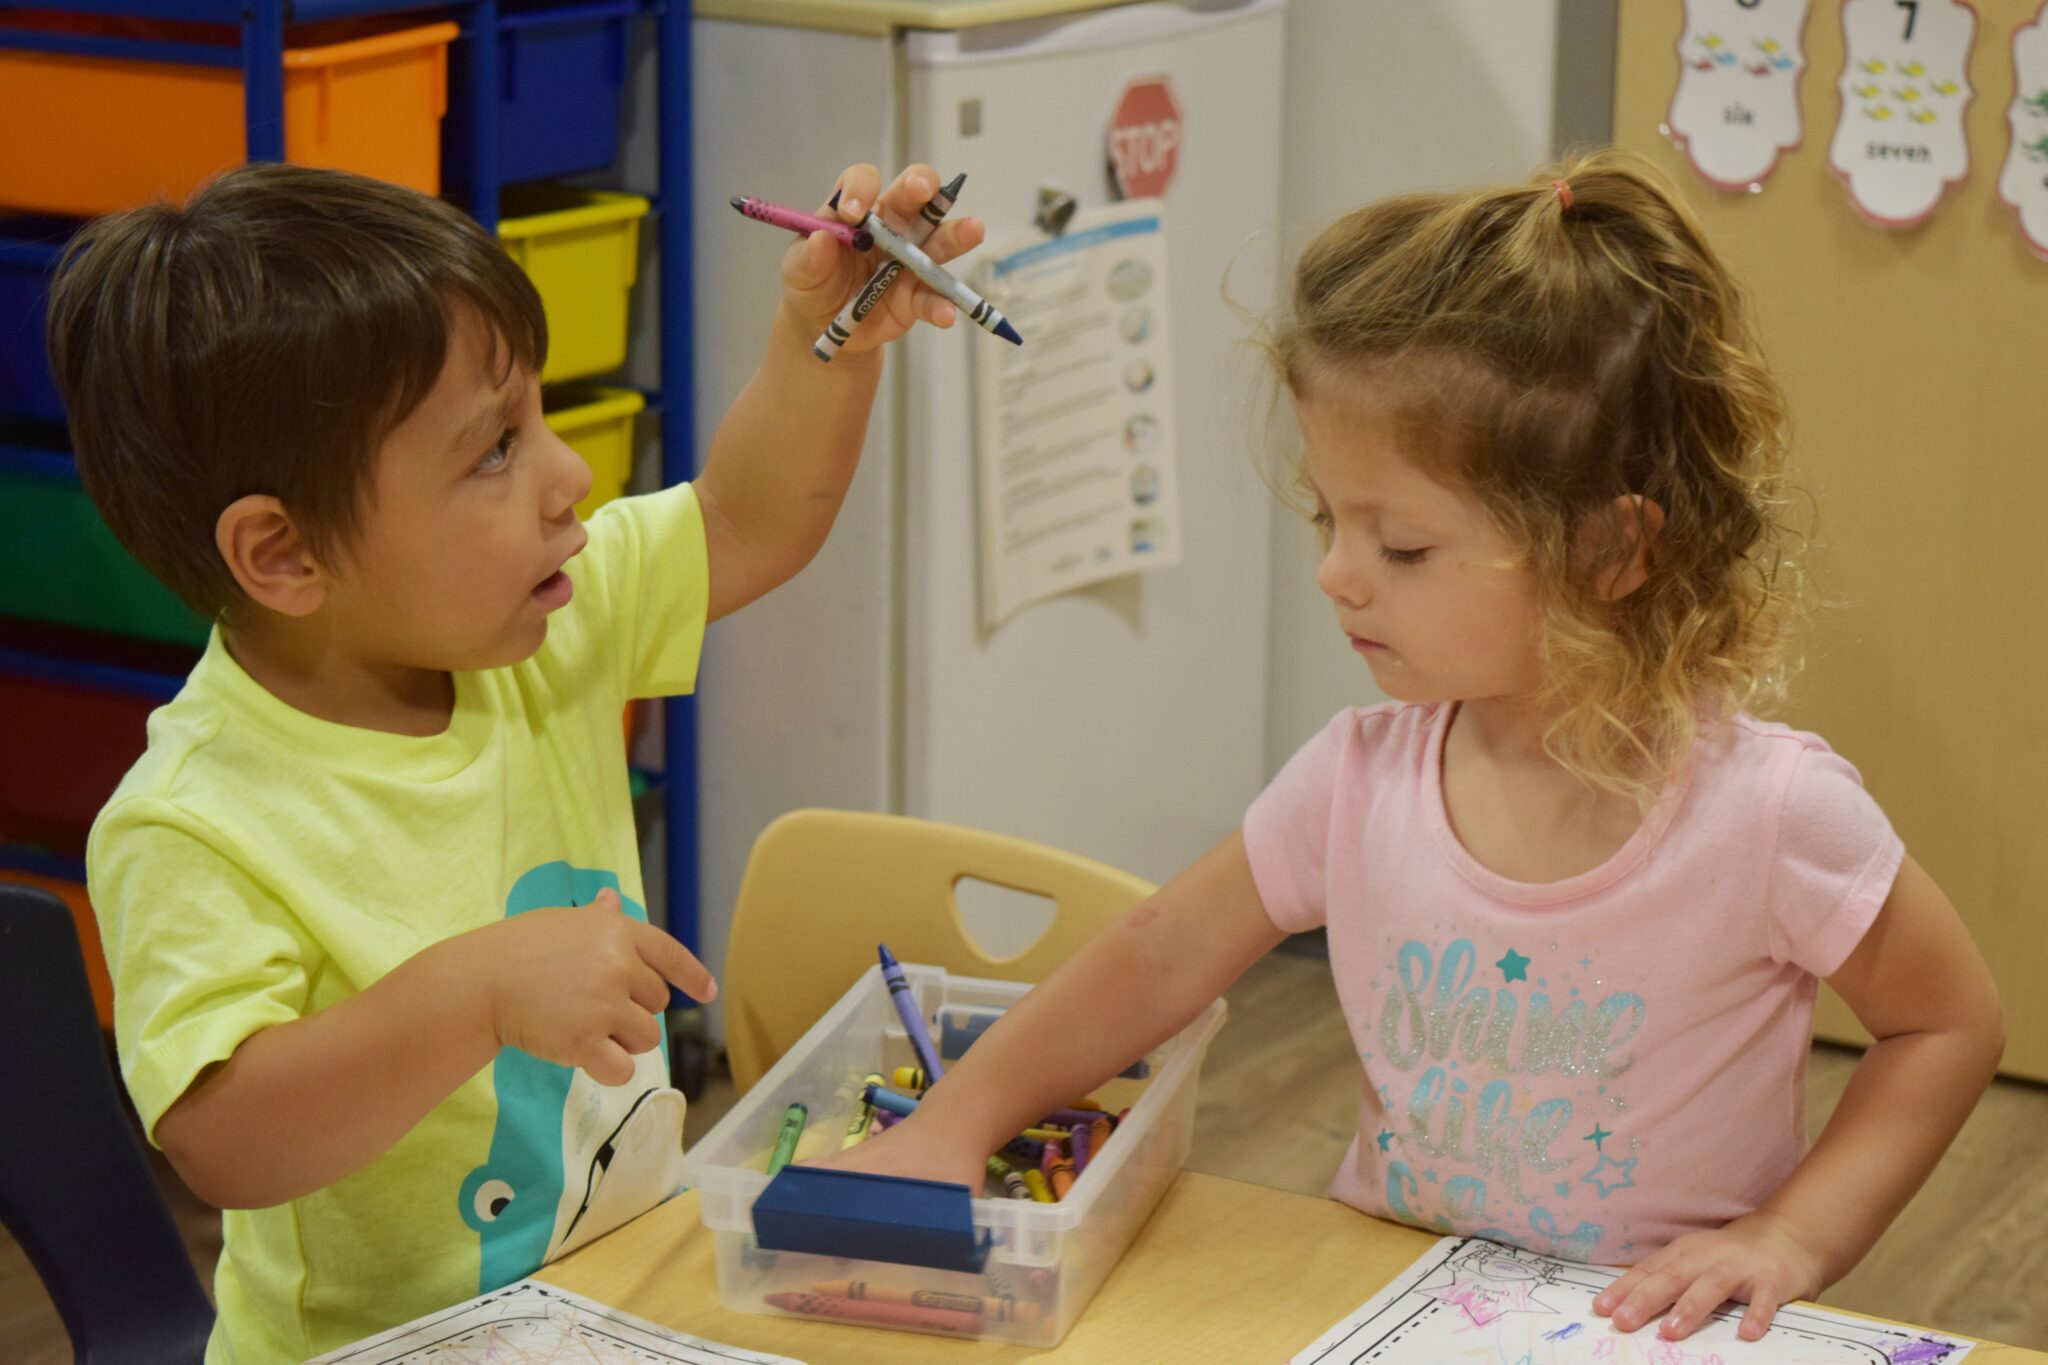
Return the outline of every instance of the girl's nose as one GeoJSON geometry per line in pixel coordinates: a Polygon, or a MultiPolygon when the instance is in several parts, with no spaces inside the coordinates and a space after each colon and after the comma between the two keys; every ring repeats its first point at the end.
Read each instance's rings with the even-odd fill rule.
{"type": "Polygon", "coordinates": [[[1323,556],[1318,567],[1317,582],[1319,589],[1337,605],[1349,608],[1360,608],[1370,603],[1371,591],[1363,576],[1354,571],[1348,557],[1334,544],[1323,556]]]}

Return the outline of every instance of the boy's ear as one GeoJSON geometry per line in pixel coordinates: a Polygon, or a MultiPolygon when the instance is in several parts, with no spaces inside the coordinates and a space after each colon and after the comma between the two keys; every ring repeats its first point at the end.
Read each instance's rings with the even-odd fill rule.
{"type": "Polygon", "coordinates": [[[238,499],[223,510],[216,522],[216,546],[245,594],[262,607],[286,616],[303,617],[314,613],[325,601],[327,577],[309,552],[292,519],[276,497],[254,493],[238,499]]]}
{"type": "Polygon", "coordinates": [[[1659,504],[1639,494],[1623,494],[1587,518],[1581,528],[1581,550],[1593,556],[1602,566],[1595,585],[1599,597],[1610,602],[1623,600],[1647,582],[1650,548],[1665,526],[1666,513],[1659,504]]]}

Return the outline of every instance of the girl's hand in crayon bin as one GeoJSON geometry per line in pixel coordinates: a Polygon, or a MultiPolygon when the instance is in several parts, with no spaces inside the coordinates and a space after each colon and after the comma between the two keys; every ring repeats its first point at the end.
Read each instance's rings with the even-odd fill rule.
{"type": "Polygon", "coordinates": [[[606,887],[589,905],[530,910],[472,931],[473,957],[488,1019],[496,1042],[563,1065],[580,1067],[602,1085],[627,1083],[634,1074],[633,1056],[654,1049],[661,1041],[661,1012],[670,1005],[669,982],[700,1002],[714,998],[717,986],[706,968],[672,936],[624,912],[616,892],[606,887]]]}
{"type": "MultiPolygon", "coordinates": [[[[892,259],[878,248],[863,252],[849,250],[821,232],[793,243],[783,261],[783,306],[791,315],[806,348],[879,267],[892,259]]],[[[898,228],[913,222],[944,181],[929,165],[911,165],[883,192],[877,167],[862,164],[849,167],[838,179],[839,205],[821,204],[816,213],[857,225],[878,203],[882,218],[898,228]]],[[[842,356],[869,352],[904,334],[918,320],[950,328],[958,310],[906,271],[901,273],[841,351],[842,356]]],[[[949,217],[923,245],[924,252],[941,265],[981,244],[986,230],[978,217],[949,217]]]]}
{"type": "Polygon", "coordinates": [[[1778,1308],[1788,1301],[1814,1296],[1826,1286],[1818,1255],[1803,1241],[1789,1221],[1777,1213],[1763,1210],[1735,1219],[1719,1229],[1681,1236],[1633,1267],[1592,1300],[1594,1313],[1610,1316],[1617,1330],[1632,1332],[1668,1308],[1673,1308],[1657,1331],[1666,1340],[1680,1340],[1696,1330],[1721,1303],[1731,1298],[1748,1304],[1736,1334],[1743,1340],[1760,1340],[1778,1308]]]}
{"type": "Polygon", "coordinates": [[[800,1163],[873,1173],[963,1184],[978,1194],[982,1190],[986,1168],[986,1156],[979,1157],[914,1114],[885,1131],[854,1146],[818,1160],[800,1163]]]}

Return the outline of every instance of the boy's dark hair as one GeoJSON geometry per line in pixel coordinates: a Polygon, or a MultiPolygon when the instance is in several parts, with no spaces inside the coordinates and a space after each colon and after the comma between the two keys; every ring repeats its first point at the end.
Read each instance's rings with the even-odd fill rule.
{"type": "Polygon", "coordinates": [[[122,544],[200,613],[213,619],[245,599],[214,542],[218,515],[240,496],[277,496],[316,557],[345,549],[367,504],[377,447],[432,389],[444,365],[457,305],[473,308],[493,335],[494,362],[540,370],[548,347],[543,307],[531,282],[480,224],[451,206],[411,190],[339,171],[258,162],[223,173],[180,206],[157,202],[96,220],[80,231],[65,254],[52,285],[47,332],[51,365],[67,411],[75,456],[85,488],[122,544]]]}

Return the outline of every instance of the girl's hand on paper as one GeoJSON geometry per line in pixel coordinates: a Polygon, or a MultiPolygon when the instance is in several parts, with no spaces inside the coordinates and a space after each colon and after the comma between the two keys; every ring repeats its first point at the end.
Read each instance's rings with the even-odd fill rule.
{"type": "MultiPolygon", "coordinates": [[[[879,249],[852,252],[821,231],[794,243],[784,257],[784,306],[807,344],[827,326],[875,270],[893,259],[879,249]]],[[[907,168],[883,191],[878,168],[864,164],[849,167],[838,179],[838,207],[822,204],[815,212],[857,226],[878,203],[883,219],[900,230],[913,222],[944,181],[931,167],[918,163],[907,168]]],[[[904,270],[840,351],[841,356],[870,352],[904,334],[919,320],[944,328],[954,324],[956,307],[904,270]]],[[[982,244],[986,229],[977,217],[950,215],[921,248],[941,265],[982,244]]]]}
{"type": "Polygon", "coordinates": [[[602,1085],[624,1084],[634,1075],[633,1056],[657,1048],[661,1039],[661,1012],[669,1006],[669,983],[704,1002],[716,995],[715,981],[691,953],[666,932],[624,912],[617,892],[607,887],[587,906],[535,909],[471,931],[471,961],[495,1039],[500,1046],[515,1047],[548,1061],[581,1068],[602,1085]]]}
{"type": "Polygon", "coordinates": [[[1762,1338],[1778,1308],[1788,1301],[1812,1296],[1825,1287],[1818,1256],[1799,1239],[1789,1221],[1774,1212],[1761,1211],[1737,1219],[1716,1230],[1682,1236],[1643,1260],[1593,1299],[1593,1312],[1611,1317],[1616,1329],[1631,1333],[1668,1308],[1673,1309],[1659,1326],[1659,1335],[1666,1340],[1681,1340],[1702,1325],[1718,1306],[1731,1299],[1748,1304],[1738,1329],[1739,1338],[1752,1341],[1762,1338]]]}
{"type": "Polygon", "coordinates": [[[964,1184],[977,1193],[982,1189],[987,1162],[914,1114],[877,1135],[868,1138],[853,1147],[818,1160],[802,1163],[872,1173],[964,1184]]]}

